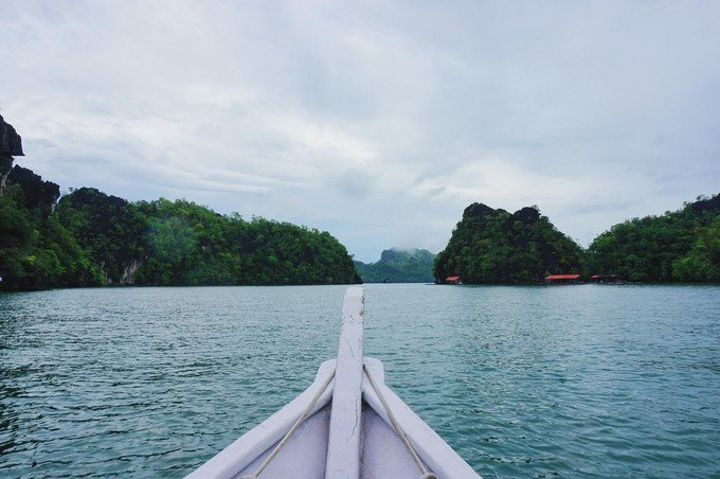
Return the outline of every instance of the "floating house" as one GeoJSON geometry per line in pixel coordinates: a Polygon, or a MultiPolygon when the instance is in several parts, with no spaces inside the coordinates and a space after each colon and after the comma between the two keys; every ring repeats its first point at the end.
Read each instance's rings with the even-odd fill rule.
{"type": "Polygon", "coordinates": [[[448,284],[462,284],[462,282],[460,280],[460,276],[449,276],[445,279],[445,283],[448,284]]]}
{"type": "Polygon", "coordinates": [[[554,275],[548,275],[544,280],[546,284],[578,284],[580,281],[580,274],[556,274],[554,275]]]}

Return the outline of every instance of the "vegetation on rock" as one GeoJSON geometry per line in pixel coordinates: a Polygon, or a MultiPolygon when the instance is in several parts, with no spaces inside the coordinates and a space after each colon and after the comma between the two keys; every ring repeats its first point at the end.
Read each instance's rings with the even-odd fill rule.
{"type": "Polygon", "coordinates": [[[53,214],[53,209],[59,194],[58,186],[16,166],[8,176],[8,187],[0,201],[0,289],[28,289],[115,284],[176,285],[268,285],[356,283],[360,281],[347,250],[329,233],[260,218],[245,221],[237,214],[226,216],[186,200],[171,201],[164,199],[131,203],[121,198],[107,195],[93,188],[81,188],[61,198],[53,214]]]}
{"type": "Polygon", "coordinates": [[[330,233],[256,217],[247,223],[238,213],[228,216],[220,215],[207,208],[185,200],[170,201],[161,198],[155,201],[138,203],[137,208],[147,220],[147,229],[142,246],[146,254],[137,273],[137,283],[167,285],[173,284],[188,285],[212,284],[220,285],[348,284],[360,282],[347,250],[330,233]]]}
{"type": "MultiPolygon", "coordinates": [[[[356,268],[367,282],[424,282],[432,280],[433,254],[422,249],[409,252],[394,249],[383,251],[380,261],[372,264],[354,263],[345,248],[329,233],[255,217],[246,222],[239,214],[222,215],[187,200],[160,200],[132,203],[91,188],[80,188],[61,198],[59,186],[22,167],[13,166],[13,156],[23,155],[20,135],[0,117],[0,289],[27,289],[114,284],[177,285],[271,285],[360,283],[356,268]]],[[[519,284],[540,282],[547,274],[572,273],[597,274],[637,282],[720,282],[720,194],[685,205],[681,210],[625,221],[598,236],[586,251],[556,229],[536,207],[525,207],[512,214],[476,202],[467,207],[446,248],[434,258],[434,278],[440,282],[457,275],[466,284],[519,284]]]]}
{"type": "Polygon", "coordinates": [[[687,204],[680,210],[661,215],[632,219],[616,225],[596,238],[587,250],[588,266],[592,271],[618,275],[627,280],[641,282],[720,282],[720,194],[708,199],[699,198],[695,203],[687,204]]]}
{"type": "Polygon", "coordinates": [[[545,216],[541,216],[536,207],[526,207],[512,214],[504,210],[491,208],[483,204],[473,203],[465,209],[462,220],[458,223],[446,248],[437,255],[435,262],[435,279],[441,282],[451,276],[460,276],[465,284],[514,284],[537,283],[549,273],[580,273],[583,251],[575,242],[557,230],[545,216]]]}
{"type": "Polygon", "coordinates": [[[581,273],[587,276],[597,274],[633,282],[720,282],[720,194],[709,198],[701,198],[677,211],[661,215],[632,219],[616,225],[596,238],[586,251],[555,229],[546,217],[541,216],[535,208],[524,208],[513,214],[475,202],[466,209],[445,250],[438,254],[435,263],[435,278],[441,282],[451,276],[458,276],[466,284],[507,284],[540,282],[547,274],[581,273]]]}
{"type": "Polygon", "coordinates": [[[63,197],[55,208],[60,192],[58,184],[43,180],[30,170],[13,165],[14,157],[23,155],[21,136],[0,115],[0,289],[30,289],[117,284],[180,285],[267,285],[360,283],[348,251],[329,233],[259,218],[246,222],[237,214],[225,216],[186,200],[169,201],[164,199],[131,203],[121,198],[107,195],[93,188],[80,188],[63,197]]]}
{"type": "Polygon", "coordinates": [[[15,166],[7,178],[7,186],[0,199],[0,289],[34,289],[58,286],[73,286],[93,283],[97,281],[97,273],[91,264],[88,253],[79,246],[75,239],[58,221],[57,216],[51,214],[59,193],[58,185],[45,181],[28,170],[15,166]]]}
{"type": "Polygon", "coordinates": [[[93,188],[81,188],[61,198],[56,209],[57,220],[72,236],[87,254],[96,272],[95,281],[104,284],[115,284],[132,282],[125,276],[126,268],[134,262],[141,260],[143,256],[142,239],[146,229],[146,219],[135,206],[121,198],[107,195],[93,188]]]}

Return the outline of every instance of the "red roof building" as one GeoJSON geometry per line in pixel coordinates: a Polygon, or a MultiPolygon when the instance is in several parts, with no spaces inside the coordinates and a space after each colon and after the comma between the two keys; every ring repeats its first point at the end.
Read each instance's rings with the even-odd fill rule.
{"type": "Polygon", "coordinates": [[[571,285],[583,283],[581,282],[579,274],[554,274],[548,275],[545,279],[545,284],[552,285],[571,285]]]}
{"type": "Polygon", "coordinates": [[[445,280],[446,283],[458,283],[460,279],[460,276],[448,276],[445,280]]]}
{"type": "Polygon", "coordinates": [[[554,275],[548,275],[545,279],[545,281],[575,281],[579,280],[580,276],[579,274],[558,274],[554,275]]]}

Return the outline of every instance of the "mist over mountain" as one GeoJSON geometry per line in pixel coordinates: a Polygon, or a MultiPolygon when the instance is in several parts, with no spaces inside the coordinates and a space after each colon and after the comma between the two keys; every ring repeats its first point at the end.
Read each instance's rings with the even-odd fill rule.
{"type": "Polygon", "coordinates": [[[392,248],[382,252],[380,260],[374,263],[367,264],[359,261],[354,262],[359,275],[367,283],[424,283],[433,281],[433,263],[435,255],[428,250],[420,249],[408,249],[392,248]]]}

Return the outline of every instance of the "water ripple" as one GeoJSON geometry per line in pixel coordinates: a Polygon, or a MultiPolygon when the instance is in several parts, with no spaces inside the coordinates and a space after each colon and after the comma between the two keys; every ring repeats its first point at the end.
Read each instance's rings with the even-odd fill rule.
{"type": "MultiPolygon", "coordinates": [[[[429,287],[421,285],[368,285],[367,294],[366,354],[384,361],[389,385],[484,477],[711,477],[720,475],[720,288],[655,287],[487,288],[429,287]]],[[[0,477],[177,477],[186,474],[301,392],[312,381],[319,363],[335,355],[343,287],[282,288],[129,288],[55,291],[0,295],[0,477]]]]}

